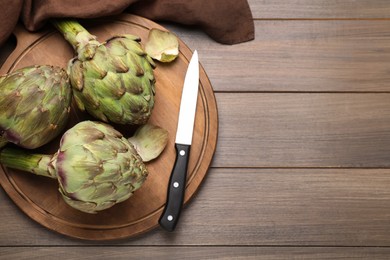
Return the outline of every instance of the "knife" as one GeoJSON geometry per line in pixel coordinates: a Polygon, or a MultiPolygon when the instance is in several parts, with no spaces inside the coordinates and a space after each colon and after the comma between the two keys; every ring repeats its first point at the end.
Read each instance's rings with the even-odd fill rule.
{"type": "Polygon", "coordinates": [[[159,220],[159,223],[162,228],[168,231],[172,231],[174,230],[179,219],[184,199],[188,162],[193,133],[198,92],[199,82],[199,69],[198,54],[196,50],[195,50],[189,63],[184,82],[181,99],[175,143],[176,155],[175,163],[172,170],[168,185],[167,198],[166,204],[163,212],[159,220]]]}

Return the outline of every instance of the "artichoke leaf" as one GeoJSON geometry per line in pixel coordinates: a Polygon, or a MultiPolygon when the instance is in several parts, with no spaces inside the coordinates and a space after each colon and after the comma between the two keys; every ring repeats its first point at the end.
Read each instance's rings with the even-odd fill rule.
{"type": "Polygon", "coordinates": [[[133,145],[137,152],[141,157],[144,162],[150,161],[158,157],[163,151],[167,144],[168,140],[168,131],[160,127],[148,123],[148,124],[143,125],[137,129],[134,135],[128,139],[133,145]]]}
{"type": "Polygon", "coordinates": [[[148,55],[152,58],[159,61],[164,62],[171,62],[176,59],[179,54],[179,44],[178,39],[173,33],[154,28],[149,31],[148,39],[145,44],[145,50],[148,55]]]}

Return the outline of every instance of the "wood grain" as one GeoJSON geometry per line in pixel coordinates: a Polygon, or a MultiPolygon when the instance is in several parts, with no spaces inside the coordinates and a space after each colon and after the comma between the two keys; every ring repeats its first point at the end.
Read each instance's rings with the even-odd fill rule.
{"type": "Polygon", "coordinates": [[[389,112],[390,108],[389,95],[390,3],[385,0],[249,0],[256,26],[256,40],[238,45],[227,46],[216,43],[198,29],[168,24],[168,28],[175,32],[190,48],[199,50],[201,61],[216,91],[220,123],[218,145],[212,168],[193,201],[187,205],[176,231],[169,234],[158,229],[134,238],[117,241],[95,243],[66,238],[39,225],[20,212],[4,192],[0,190],[0,246],[0,259],[29,259],[33,256],[44,259],[53,259],[66,254],[71,259],[89,258],[106,259],[113,255],[119,259],[128,259],[132,254],[140,258],[205,259],[388,259],[390,255],[390,227],[389,112]]]}
{"type": "Polygon", "coordinates": [[[219,111],[220,125],[218,146],[213,163],[213,167],[390,167],[390,94],[336,93],[233,93],[217,93],[217,101],[219,106],[224,108],[219,111]]]}
{"type": "Polygon", "coordinates": [[[186,28],[170,26],[189,46],[199,51],[201,60],[216,91],[240,92],[244,91],[281,92],[390,92],[389,80],[390,62],[390,20],[380,21],[307,21],[296,20],[292,21],[277,21],[255,21],[256,31],[256,37],[254,41],[232,46],[223,45],[210,41],[206,35],[199,31],[189,34],[186,28]]]}
{"type": "Polygon", "coordinates": [[[248,0],[250,5],[254,19],[377,19],[390,18],[390,8],[388,0],[248,0]]]}
{"type": "Polygon", "coordinates": [[[90,247],[86,248],[74,247],[49,247],[19,248],[16,250],[13,248],[3,247],[0,253],[0,258],[3,255],[13,259],[25,260],[33,258],[38,258],[43,260],[56,258],[60,255],[66,255],[68,260],[89,259],[109,259],[126,260],[130,258],[155,259],[169,259],[173,260],[192,259],[196,260],[223,259],[243,259],[254,260],[265,259],[269,260],[292,259],[343,259],[347,258],[360,259],[386,259],[390,252],[388,248],[351,248],[315,247],[313,248],[299,247],[292,248],[288,247],[234,247],[207,247],[203,248],[195,247],[135,247],[90,247]]]}
{"type": "Polygon", "coordinates": [[[218,246],[318,246],[388,246],[390,242],[389,234],[390,230],[390,169],[233,169],[221,168],[211,170],[196,197],[184,210],[179,224],[174,233],[166,233],[159,229],[131,239],[96,243],[65,238],[40,226],[25,216],[0,192],[0,213],[3,220],[7,220],[6,224],[2,220],[1,229],[3,234],[0,238],[0,244],[4,246],[37,246],[41,245],[56,246],[65,246],[76,245],[83,246],[96,245],[127,246],[203,246],[207,247],[218,246]]]}

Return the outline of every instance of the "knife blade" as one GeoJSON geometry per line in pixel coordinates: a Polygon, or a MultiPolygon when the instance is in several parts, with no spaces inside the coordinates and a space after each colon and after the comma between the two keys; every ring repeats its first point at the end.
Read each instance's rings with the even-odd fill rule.
{"type": "Polygon", "coordinates": [[[176,156],[175,162],[172,170],[168,184],[167,199],[163,212],[159,220],[159,223],[161,227],[168,231],[173,231],[177,225],[183,204],[185,191],[187,170],[188,166],[189,156],[193,133],[195,118],[199,84],[199,69],[198,54],[196,50],[195,50],[189,63],[184,82],[181,99],[176,136],[175,142],[176,156]]]}

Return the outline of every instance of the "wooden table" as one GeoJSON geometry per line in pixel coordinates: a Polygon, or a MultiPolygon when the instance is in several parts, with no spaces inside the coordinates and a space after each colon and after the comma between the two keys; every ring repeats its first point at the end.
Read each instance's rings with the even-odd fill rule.
{"type": "Polygon", "coordinates": [[[20,211],[1,189],[0,194],[0,259],[54,259],[59,257],[69,259],[113,259],[146,258],[169,259],[284,259],[343,258],[386,259],[390,254],[390,17],[390,2],[385,0],[292,0],[263,1],[249,0],[256,26],[256,40],[233,46],[219,45],[199,30],[173,25],[166,25],[192,48],[199,50],[201,61],[213,85],[218,105],[220,125],[217,150],[207,177],[195,197],[183,211],[180,223],[173,234],[157,229],[135,238],[106,242],[91,242],[71,239],[50,231],[31,220],[20,211]]]}

